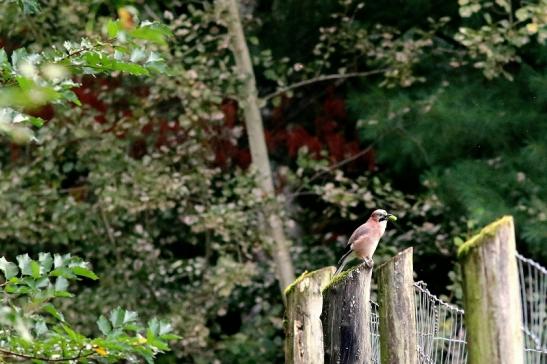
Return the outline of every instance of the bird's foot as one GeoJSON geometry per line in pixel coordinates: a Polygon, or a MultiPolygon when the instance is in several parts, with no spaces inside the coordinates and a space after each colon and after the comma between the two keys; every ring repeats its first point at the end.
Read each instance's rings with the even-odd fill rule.
{"type": "Polygon", "coordinates": [[[373,260],[371,259],[373,258],[365,258],[364,261],[367,268],[372,269],[374,264],[373,260]]]}

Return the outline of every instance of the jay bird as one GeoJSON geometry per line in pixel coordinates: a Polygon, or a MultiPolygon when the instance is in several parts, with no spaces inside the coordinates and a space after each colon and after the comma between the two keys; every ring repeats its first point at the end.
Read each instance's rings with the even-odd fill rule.
{"type": "Polygon", "coordinates": [[[397,219],[394,215],[388,213],[382,209],[374,210],[368,220],[354,231],[350,237],[346,245],[347,251],[338,262],[338,267],[335,273],[335,275],[341,272],[349,261],[356,257],[360,258],[366,262],[367,267],[372,268],[373,263],[372,258],[378,244],[385,231],[388,220],[393,221],[397,219]]]}

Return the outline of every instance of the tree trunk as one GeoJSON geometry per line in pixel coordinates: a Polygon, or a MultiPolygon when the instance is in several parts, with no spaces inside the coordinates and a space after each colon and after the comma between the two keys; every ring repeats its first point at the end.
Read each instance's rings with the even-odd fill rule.
{"type": "Polygon", "coordinates": [[[508,364],[522,364],[524,360],[523,336],[521,329],[521,307],[516,254],[514,227],[512,217],[507,216],[483,228],[481,232],[460,247],[458,254],[462,264],[466,328],[468,341],[468,363],[473,364],[491,363],[508,364]]]}
{"type": "Polygon", "coordinates": [[[324,291],[324,300],[323,311],[321,315],[324,331],[325,359],[324,363],[337,364],[370,364],[372,355],[370,333],[370,305],[371,271],[364,263],[348,271],[338,274],[324,291]]]}
{"type": "Polygon", "coordinates": [[[380,350],[381,364],[395,363],[402,364],[417,364],[415,305],[415,293],[413,277],[413,248],[408,248],[380,266],[376,271],[378,288],[380,350]]]}
{"type": "MultiPolygon", "coordinates": [[[[231,39],[232,49],[239,74],[244,77],[244,84],[243,89],[244,99],[242,100],[246,127],[252,159],[252,164],[258,173],[258,183],[266,197],[274,197],[275,193],[263,127],[263,123],[259,107],[254,72],[240,18],[237,0],[217,0],[217,6],[221,6],[220,11],[224,10],[228,18],[226,22],[231,39]]],[[[285,235],[281,218],[276,210],[265,211],[268,234],[274,240],[274,247],[272,252],[276,267],[280,287],[282,291],[295,279],[293,266],[289,250],[289,243],[285,235]]]]}
{"type": "Polygon", "coordinates": [[[294,364],[323,363],[324,359],[323,332],[322,323],[320,317],[322,311],[323,299],[322,290],[329,282],[335,270],[335,267],[327,267],[316,271],[304,274],[286,289],[286,296],[287,304],[285,318],[285,364],[294,364]]]}

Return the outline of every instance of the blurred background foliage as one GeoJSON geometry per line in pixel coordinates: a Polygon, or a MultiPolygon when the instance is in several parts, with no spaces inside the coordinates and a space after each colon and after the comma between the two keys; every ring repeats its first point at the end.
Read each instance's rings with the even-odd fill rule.
{"type": "Polygon", "coordinates": [[[205,1],[54,1],[40,2],[41,10],[29,15],[15,11],[16,2],[1,2],[0,36],[0,46],[9,53],[22,46],[34,52],[97,33],[116,17],[129,28],[142,19],[161,21],[174,33],[164,57],[169,72],[144,78],[121,75],[76,78],[80,85],[73,90],[83,106],[63,108],[51,104],[28,112],[47,121],[36,133],[39,144],[17,145],[4,138],[0,147],[0,245],[5,256],[43,251],[70,252],[88,259],[101,279],[101,289],[89,282],[63,309],[84,330],[93,330],[92,318],[123,302],[126,308],[139,311],[144,318],[158,315],[171,321],[182,340],[159,362],[220,363],[282,362],[282,305],[270,254],[271,240],[259,233],[264,205],[283,206],[285,227],[292,240],[292,254],[297,273],[336,263],[348,235],[378,206],[398,215],[398,223],[388,230],[374,260],[378,263],[406,246],[414,246],[417,278],[427,281],[432,291],[457,303],[461,296],[454,249],[481,226],[506,213],[516,216],[519,251],[541,262],[547,262],[544,246],[547,236],[545,198],[547,51],[545,44],[547,6],[544,2],[432,1],[425,0],[372,2],[364,4],[348,0],[240,0],[247,38],[253,55],[259,91],[265,100],[262,110],[278,196],[275,201],[265,200],[254,182],[249,151],[238,104],[241,80],[235,72],[227,32],[212,3],[205,1]],[[333,74],[331,80],[290,89],[292,83],[333,74]],[[370,77],[345,77],[353,72],[370,72],[370,77]]]}

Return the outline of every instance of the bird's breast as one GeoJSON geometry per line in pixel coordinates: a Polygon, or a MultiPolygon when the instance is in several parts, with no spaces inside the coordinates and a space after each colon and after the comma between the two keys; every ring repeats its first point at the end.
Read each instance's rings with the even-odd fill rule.
{"type": "Polygon", "coordinates": [[[358,257],[362,259],[367,258],[371,258],[378,244],[380,237],[372,236],[363,236],[355,241],[352,245],[352,249],[358,257]]]}

